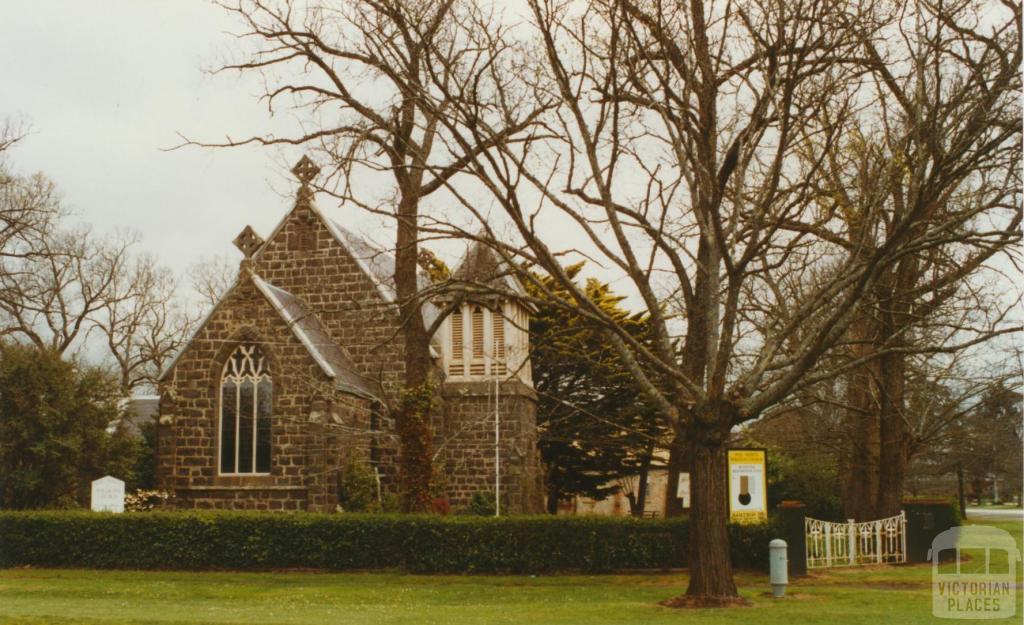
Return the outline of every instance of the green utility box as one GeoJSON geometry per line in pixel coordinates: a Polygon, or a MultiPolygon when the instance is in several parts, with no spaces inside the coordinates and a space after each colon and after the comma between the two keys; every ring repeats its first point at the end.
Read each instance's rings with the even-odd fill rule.
{"type": "Polygon", "coordinates": [[[942,532],[960,524],[960,520],[954,506],[949,500],[941,499],[920,499],[903,501],[903,505],[907,520],[907,563],[919,563],[928,562],[928,552],[935,537],[942,532]]]}

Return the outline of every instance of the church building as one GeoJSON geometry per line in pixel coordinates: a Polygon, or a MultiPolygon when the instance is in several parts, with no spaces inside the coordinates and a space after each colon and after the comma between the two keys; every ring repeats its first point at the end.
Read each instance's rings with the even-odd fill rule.
{"type": "MultiPolygon", "coordinates": [[[[333,511],[339,506],[339,481],[345,469],[356,463],[376,476],[381,493],[395,493],[399,444],[391,412],[397,405],[404,377],[403,342],[393,280],[394,260],[325,215],[315,203],[309,184],[319,169],[305,156],[292,171],[301,182],[294,205],[265,240],[247,225],[234,241],[243,254],[237,279],[198,326],[189,341],[161,375],[157,446],[158,486],[173,492],[177,508],[208,508],[333,511]]],[[[455,507],[466,505],[478,492],[492,497],[497,487],[503,513],[540,512],[542,492],[536,429],[536,396],[531,383],[528,334],[530,309],[513,295],[523,288],[488,247],[474,243],[453,272],[453,283],[494,286],[453,306],[455,296],[443,294],[421,306],[427,328],[445,311],[450,310],[433,339],[432,350],[441,384],[439,405],[432,423],[437,493],[455,507]]]]}

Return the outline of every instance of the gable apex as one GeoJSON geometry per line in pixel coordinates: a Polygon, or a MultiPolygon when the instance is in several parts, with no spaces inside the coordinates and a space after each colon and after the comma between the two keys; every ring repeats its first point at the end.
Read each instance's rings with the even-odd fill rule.
{"type": "MultiPolygon", "coordinates": [[[[384,302],[397,305],[397,296],[394,286],[395,259],[392,255],[382,250],[376,249],[365,240],[327,216],[311,197],[299,197],[294,207],[279,222],[265,241],[269,242],[275,240],[296,209],[305,208],[315,215],[329,232],[332,238],[356,264],[365,276],[369,279],[384,302]]],[[[429,301],[424,301],[420,307],[425,326],[429,328],[439,316],[440,311],[436,305],[429,301]]],[[[418,285],[421,290],[429,289],[432,283],[427,275],[418,269],[418,285]]],[[[259,259],[269,246],[265,243],[253,256],[254,261],[259,259]]]]}
{"type": "Polygon", "coordinates": [[[340,347],[330,338],[329,334],[313,314],[309,313],[299,298],[284,290],[270,284],[251,271],[244,271],[222,295],[194,330],[178,352],[158,376],[157,381],[162,382],[173,369],[198,335],[232,292],[240,285],[243,277],[248,276],[255,287],[277,313],[327,377],[332,379],[336,388],[354,394],[370,398],[377,398],[379,393],[370,382],[357,373],[355,367],[340,347]]]}

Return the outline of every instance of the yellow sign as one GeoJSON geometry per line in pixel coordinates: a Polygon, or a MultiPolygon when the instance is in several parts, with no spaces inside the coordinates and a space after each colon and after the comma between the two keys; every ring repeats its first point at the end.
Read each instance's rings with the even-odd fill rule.
{"type": "Polygon", "coordinates": [[[739,523],[754,523],[767,520],[766,452],[762,449],[734,449],[728,451],[729,505],[730,520],[739,523]]]}

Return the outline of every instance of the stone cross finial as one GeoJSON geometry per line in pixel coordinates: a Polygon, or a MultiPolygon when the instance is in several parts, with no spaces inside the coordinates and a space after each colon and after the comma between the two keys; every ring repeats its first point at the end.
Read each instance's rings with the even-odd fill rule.
{"type": "Polygon", "coordinates": [[[248,224],[233,241],[234,245],[242,252],[246,259],[250,259],[263,242],[262,239],[248,224]]]}
{"type": "Polygon", "coordinates": [[[315,164],[308,156],[303,155],[291,171],[302,184],[305,187],[311,180],[317,176],[320,171],[320,167],[315,164]]]}

